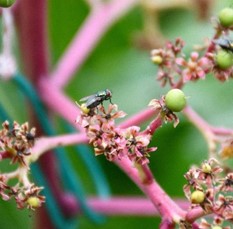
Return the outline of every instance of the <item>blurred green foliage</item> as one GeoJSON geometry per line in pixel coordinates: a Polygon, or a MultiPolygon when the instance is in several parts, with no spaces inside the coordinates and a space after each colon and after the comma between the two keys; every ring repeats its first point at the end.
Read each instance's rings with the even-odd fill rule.
{"type": "MultiPolygon", "coordinates": [[[[129,116],[146,107],[150,100],[164,95],[169,88],[161,88],[156,80],[156,67],[150,61],[150,52],[138,49],[135,44],[135,37],[142,28],[143,24],[141,8],[136,7],[111,27],[94,49],[80,70],[66,87],[65,91],[74,101],[107,87],[113,91],[113,102],[118,104],[119,108],[124,110],[129,116]]],[[[183,197],[182,188],[185,182],[183,175],[192,164],[199,163],[207,157],[207,147],[201,135],[180,113],[180,123],[175,130],[171,124],[165,125],[156,132],[151,145],[158,146],[158,150],[151,154],[150,166],[161,186],[173,197],[183,197]]],[[[233,127],[231,118],[233,113],[232,98],[232,80],[223,84],[209,75],[206,80],[195,83],[191,83],[184,88],[185,94],[189,96],[188,103],[213,125],[224,125],[233,127]]],[[[57,62],[87,15],[89,10],[84,1],[69,0],[71,1],[51,0],[49,4],[49,37],[52,62],[52,66],[56,66],[57,62]]],[[[160,13],[160,24],[163,34],[169,39],[174,40],[177,36],[185,39],[187,55],[194,44],[202,44],[206,38],[211,38],[214,32],[210,21],[199,21],[196,12],[178,9],[167,10],[160,13]]],[[[80,223],[80,228],[90,229],[95,228],[158,228],[159,219],[152,217],[111,217],[107,219],[106,224],[97,226],[81,216],[80,223]]],[[[127,176],[114,165],[100,156],[98,159],[103,167],[114,195],[142,195],[139,189],[131,182],[127,176]]],[[[15,227],[24,229],[32,228],[33,219],[30,212],[16,210],[15,203],[1,202],[0,206],[1,224],[0,228],[14,229],[15,227]]],[[[16,88],[9,82],[0,82],[0,101],[15,119],[22,122],[27,119],[26,111],[21,107],[24,102],[16,88]],[[14,101],[17,95],[17,103],[14,101]]],[[[74,165],[82,178],[88,193],[93,194],[94,189],[87,175],[87,171],[72,154],[72,148],[69,148],[74,165]]],[[[221,8],[229,5],[229,1],[217,1],[211,13],[212,16],[221,8]]]]}

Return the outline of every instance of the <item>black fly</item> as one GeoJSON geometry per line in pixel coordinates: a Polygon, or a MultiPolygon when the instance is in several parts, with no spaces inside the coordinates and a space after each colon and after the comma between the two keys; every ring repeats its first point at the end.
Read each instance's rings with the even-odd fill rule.
{"type": "Polygon", "coordinates": [[[213,41],[213,42],[218,45],[224,50],[228,52],[229,52],[233,53],[233,41],[229,39],[225,38],[221,38],[219,39],[213,41]]]}
{"type": "Polygon", "coordinates": [[[110,100],[110,104],[111,103],[111,99],[112,95],[111,91],[109,89],[105,89],[107,90],[99,91],[95,94],[85,97],[79,100],[85,102],[86,108],[91,109],[95,108],[96,107],[100,104],[102,104],[104,100],[110,100]]]}

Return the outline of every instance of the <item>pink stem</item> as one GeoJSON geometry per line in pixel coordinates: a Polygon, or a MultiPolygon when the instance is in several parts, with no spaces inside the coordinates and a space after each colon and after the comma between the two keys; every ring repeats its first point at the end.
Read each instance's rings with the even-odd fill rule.
{"type": "Polygon", "coordinates": [[[134,6],[137,2],[136,0],[113,0],[108,3],[104,3],[100,6],[94,8],[90,13],[90,14],[80,30],[76,35],[72,42],[57,65],[55,71],[51,74],[52,78],[52,83],[59,88],[64,87],[68,83],[70,79],[79,68],[94,48],[96,44],[100,39],[109,27],[120,17],[125,13],[129,11],[130,8],[134,6]]]}
{"type": "Polygon", "coordinates": [[[65,135],[50,137],[44,137],[40,138],[36,141],[35,145],[32,150],[32,152],[34,152],[39,156],[47,151],[51,150],[57,147],[62,146],[85,143],[87,143],[88,139],[87,140],[86,134],[69,134],[65,135]]]}
{"type": "Polygon", "coordinates": [[[127,158],[122,158],[118,160],[113,161],[127,174],[150,199],[154,205],[157,209],[160,215],[165,219],[178,220],[185,217],[185,211],[180,208],[164,191],[158,184],[154,179],[152,183],[147,184],[143,184],[140,178],[138,170],[132,165],[132,161],[131,161],[127,158]]]}
{"type": "Polygon", "coordinates": [[[187,212],[186,216],[186,220],[191,223],[195,221],[195,220],[200,218],[206,214],[201,207],[196,207],[198,208],[195,208],[191,210],[188,212],[187,212]]]}
{"type": "Polygon", "coordinates": [[[187,106],[186,107],[183,111],[184,113],[187,117],[197,128],[201,130],[202,133],[205,129],[205,131],[209,131],[211,130],[211,126],[195,112],[191,107],[187,106]]]}
{"type": "Polygon", "coordinates": [[[213,134],[214,133],[217,135],[226,136],[228,136],[231,135],[229,136],[233,135],[233,129],[229,129],[221,127],[212,127],[213,134]]]}
{"type": "Polygon", "coordinates": [[[152,108],[148,108],[136,114],[131,117],[128,118],[128,119],[121,123],[119,125],[120,128],[125,128],[135,125],[139,125],[143,123],[147,120],[153,117],[156,113],[156,111],[151,109],[152,108]]]}
{"type": "MultiPolygon", "coordinates": [[[[112,197],[108,199],[104,200],[98,199],[100,198],[98,198],[92,197],[88,198],[88,205],[94,210],[105,215],[128,215],[149,216],[153,216],[158,215],[158,212],[154,207],[150,200],[140,197],[112,197]]],[[[187,209],[189,205],[190,204],[186,201],[177,199],[176,202],[182,209],[187,209]]]]}
{"type": "MultiPolygon", "coordinates": [[[[74,125],[78,114],[80,114],[80,111],[78,107],[75,103],[75,102],[70,100],[70,98],[66,97],[62,91],[61,91],[54,85],[48,80],[44,79],[41,79],[38,85],[38,89],[42,100],[46,103],[48,107],[56,113],[58,113],[64,118],[71,124],[74,125]]],[[[81,131],[83,131],[80,126],[76,125],[75,126],[81,131]]]]}
{"type": "Polygon", "coordinates": [[[149,126],[141,133],[153,135],[156,130],[162,125],[163,121],[163,120],[162,118],[159,114],[158,117],[149,124],[149,126]]]}

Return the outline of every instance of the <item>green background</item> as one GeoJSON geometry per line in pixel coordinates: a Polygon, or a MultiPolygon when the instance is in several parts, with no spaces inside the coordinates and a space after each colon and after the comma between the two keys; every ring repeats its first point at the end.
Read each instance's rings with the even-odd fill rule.
{"type": "MultiPolygon", "coordinates": [[[[161,97],[169,88],[161,88],[156,80],[157,67],[150,62],[150,51],[137,48],[135,44],[135,38],[143,28],[142,11],[141,7],[136,7],[111,27],[103,37],[83,65],[80,70],[65,88],[66,94],[70,96],[74,101],[107,87],[113,91],[112,101],[118,105],[120,110],[124,110],[129,116],[145,108],[151,99],[161,97]]],[[[201,135],[180,113],[180,124],[174,129],[172,124],[165,125],[156,132],[151,145],[158,146],[158,150],[150,156],[150,166],[156,178],[163,188],[173,197],[184,197],[182,188],[185,182],[183,175],[192,164],[199,163],[207,157],[207,147],[201,135]]],[[[204,118],[213,125],[233,127],[232,120],[233,107],[232,102],[232,81],[221,83],[209,75],[206,80],[188,84],[184,89],[185,93],[189,96],[188,103],[204,118]]],[[[52,63],[51,70],[59,59],[87,15],[89,10],[84,1],[71,0],[67,1],[51,0],[49,4],[49,37],[52,63]]],[[[203,44],[205,38],[211,38],[214,33],[213,26],[209,20],[205,21],[199,21],[196,12],[182,9],[169,9],[160,13],[160,24],[162,32],[167,39],[173,40],[177,37],[182,37],[186,43],[186,52],[189,53],[194,44],[203,44]]],[[[97,228],[158,228],[159,219],[153,217],[117,216],[107,218],[106,224],[96,225],[90,222],[84,217],[80,217],[80,228],[88,229],[97,228]]],[[[115,165],[110,163],[101,156],[97,158],[101,163],[108,179],[113,195],[143,195],[140,191],[115,165]]],[[[0,201],[0,228],[12,229],[16,228],[32,228],[33,217],[31,212],[17,210],[14,201],[8,202],[0,201]]],[[[26,105],[22,96],[11,83],[0,81],[0,101],[16,121],[23,122],[27,120],[26,109],[21,108],[26,105]],[[17,102],[14,101],[17,95],[17,102]]],[[[94,194],[94,185],[90,183],[86,168],[71,154],[73,149],[69,148],[71,157],[88,193],[94,194]]],[[[231,5],[230,1],[216,1],[210,16],[214,16],[219,9],[231,5]]],[[[1,165],[0,171],[4,170],[5,164],[1,165]]],[[[60,133],[64,133],[61,126],[60,133]]]]}

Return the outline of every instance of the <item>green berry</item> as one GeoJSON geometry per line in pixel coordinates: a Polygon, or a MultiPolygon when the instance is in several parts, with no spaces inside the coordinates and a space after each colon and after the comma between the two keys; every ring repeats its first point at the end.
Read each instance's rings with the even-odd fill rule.
{"type": "Polygon", "coordinates": [[[160,65],[163,61],[162,57],[158,55],[157,55],[155,56],[154,56],[151,58],[152,62],[158,65],[160,65]]]}
{"type": "Polygon", "coordinates": [[[186,105],[186,99],[185,95],[182,90],[178,89],[171,89],[165,96],[165,104],[167,107],[169,109],[174,112],[179,112],[183,110],[186,105]]]}
{"type": "Polygon", "coordinates": [[[229,7],[222,9],[219,13],[218,17],[220,22],[222,26],[227,27],[231,26],[232,24],[233,26],[233,9],[229,7]]]}
{"type": "Polygon", "coordinates": [[[15,0],[0,0],[0,7],[4,7],[5,8],[9,7],[14,4],[15,0]]]}
{"type": "Polygon", "coordinates": [[[216,61],[216,65],[220,68],[223,69],[227,69],[231,67],[232,65],[233,67],[233,54],[231,52],[223,51],[225,50],[221,50],[217,52],[215,60],[216,61]]]}
{"type": "Polygon", "coordinates": [[[205,198],[205,196],[204,192],[199,190],[195,190],[191,195],[191,202],[194,204],[199,204],[203,202],[205,198]]]}
{"type": "Polygon", "coordinates": [[[37,197],[32,197],[34,196],[30,197],[27,199],[27,204],[32,208],[37,208],[41,206],[41,203],[39,198],[37,197]]]}
{"type": "Polygon", "coordinates": [[[204,173],[206,173],[210,174],[212,171],[212,170],[211,166],[207,163],[203,163],[201,168],[204,173]]]}

